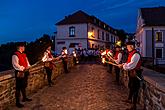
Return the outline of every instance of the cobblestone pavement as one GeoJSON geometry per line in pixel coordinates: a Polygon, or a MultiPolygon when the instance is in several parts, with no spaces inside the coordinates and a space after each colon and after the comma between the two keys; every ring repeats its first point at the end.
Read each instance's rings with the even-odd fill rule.
{"type": "MultiPolygon", "coordinates": [[[[122,100],[127,98],[127,91],[124,87],[116,85],[113,81],[114,79],[111,74],[107,72],[106,67],[102,66],[103,65],[91,64],[81,64],[83,65],[78,65],[73,68],[69,74],[64,74],[59,77],[54,81],[55,85],[52,86],[54,87],[45,87],[36,93],[32,96],[33,101],[25,103],[25,108],[21,109],[24,110],[124,110],[129,107],[129,104],[124,103],[122,100]]],[[[8,109],[11,110],[17,110],[19,109],[13,106],[8,109]]]]}

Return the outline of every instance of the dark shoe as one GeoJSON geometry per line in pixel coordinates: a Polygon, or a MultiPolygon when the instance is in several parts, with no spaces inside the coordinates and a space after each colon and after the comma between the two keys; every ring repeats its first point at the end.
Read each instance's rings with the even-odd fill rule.
{"type": "Polygon", "coordinates": [[[52,87],[52,84],[48,84],[49,87],[52,87]]]}
{"type": "Polygon", "coordinates": [[[128,110],[136,110],[136,106],[132,106],[131,108],[125,109],[128,110]]]}
{"type": "Polygon", "coordinates": [[[132,101],[127,99],[128,100],[123,100],[123,102],[130,103],[131,105],[132,101]]]}
{"type": "Polygon", "coordinates": [[[24,105],[20,103],[16,103],[16,106],[19,108],[23,108],[24,106],[24,105]]]}
{"type": "Polygon", "coordinates": [[[32,101],[32,99],[26,98],[21,101],[23,102],[27,101],[28,102],[32,101]]]}
{"type": "Polygon", "coordinates": [[[52,85],[54,85],[54,82],[51,82],[52,85]]]}

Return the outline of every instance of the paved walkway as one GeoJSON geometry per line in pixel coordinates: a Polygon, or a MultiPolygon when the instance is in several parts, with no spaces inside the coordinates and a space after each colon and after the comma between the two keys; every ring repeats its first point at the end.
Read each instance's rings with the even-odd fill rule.
{"type": "MultiPolygon", "coordinates": [[[[121,86],[116,85],[113,81],[112,75],[109,73],[107,73],[106,67],[102,66],[103,65],[91,64],[82,64],[74,67],[69,74],[64,74],[57,78],[54,83],[53,87],[46,87],[42,89],[32,96],[33,101],[28,103],[25,103],[25,108],[21,109],[24,110],[124,110],[129,107],[129,103],[128,105],[120,100],[126,99],[127,95],[127,92],[125,88],[121,86]]],[[[18,108],[14,107],[10,107],[9,110],[18,110],[18,108]]]]}

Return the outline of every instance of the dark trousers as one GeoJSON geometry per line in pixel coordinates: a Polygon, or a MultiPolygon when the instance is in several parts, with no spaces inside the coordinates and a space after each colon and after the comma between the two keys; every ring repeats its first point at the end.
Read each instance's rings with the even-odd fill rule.
{"type": "Polygon", "coordinates": [[[45,67],[47,75],[48,84],[50,85],[52,83],[51,79],[52,73],[52,69],[48,68],[50,67],[45,67]]]}
{"type": "Polygon", "coordinates": [[[110,74],[112,71],[112,65],[110,64],[108,64],[108,70],[110,74]]]}
{"type": "Polygon", "coordinates": [[[120,68],[119,68],[115,66],[115,72],[116,76],[116,80],[119,84],[120,72],[120,68]]]}
{"type": "Polygon", "coordinates": [[[73,61],[75,66],[76,65],[76,61],[77,61],[75,56],[74,58],[73,56],[73,61]]]}
{"type": "Polygon", "coordinates": [[[63,60],[63,65],[65,74],[66,73],[68,73],[67,62],[68,61],[63,60]]]}
{"type": "Polygon", "coordinates": [[[17,77],[17,75],[18,71],[15,72],[16,76],[16,90],[15,94],[16,100],[16,104],[20,103],[20,95],[22,92],[23,99],[26,99],[26,90],[28,79],[28,77],[29,73],[27,72],[23,74],[25,74],[23,78],[21,78],[17,77]]]}
{"type": "Polygon", "coordinates": [[[136,106],[137,101],[140,87],[140,80],[138,78],[134,77],[129,77],[129,85],[128,83],[129,91],[129,95],[128,99],[131,100],[133,100],[133,104],[136,106]]]}

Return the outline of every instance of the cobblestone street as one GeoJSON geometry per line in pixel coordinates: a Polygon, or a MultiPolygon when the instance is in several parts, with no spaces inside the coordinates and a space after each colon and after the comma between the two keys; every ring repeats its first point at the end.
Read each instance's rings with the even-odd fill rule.
{"type": "MultiPolygon", "coordinates": [[[[51,87],[45,87],[36,93],[32,96],[31,96],[33,100],[32,102],[27,102],[26,101],[25,106],[26,107],[21,110],[124,110],[129,107],[129,104],[124,103],[122,100],[127,98],[127,91],[124,86],[119,86],[115,84],[114,79],[110,73],[108,73],[106,67],[96,64],[81,64],[83,65],[78,65],[73,68],[69,74],[64,74],[58,77],[54,82],[55,84],[51,87]]],[[[13,106],[8,109],[11,110],[17,110],[19,109],[13,106]]]]}

